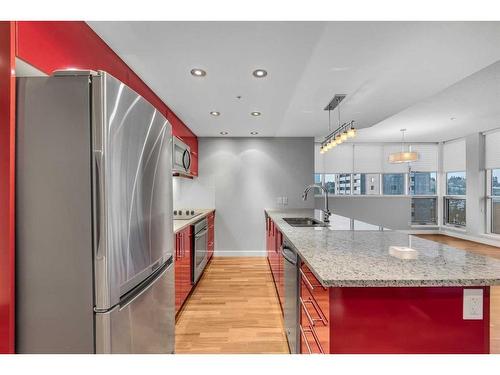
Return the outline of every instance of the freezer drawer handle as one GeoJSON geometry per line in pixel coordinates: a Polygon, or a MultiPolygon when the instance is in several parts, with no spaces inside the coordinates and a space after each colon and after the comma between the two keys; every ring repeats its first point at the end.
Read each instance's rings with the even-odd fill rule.
{"type": "Polygon", "coordinates": [[[172,256],[162,268],[152,275],[145,280],[130,292],[123,297],[120,302],[120,310],[125,308],[146,292],[153,286],[155,282],[163,276],[172,265],[172,256]],[[145,288],[140,288],[145,284],[150,284],[145,288]]]}

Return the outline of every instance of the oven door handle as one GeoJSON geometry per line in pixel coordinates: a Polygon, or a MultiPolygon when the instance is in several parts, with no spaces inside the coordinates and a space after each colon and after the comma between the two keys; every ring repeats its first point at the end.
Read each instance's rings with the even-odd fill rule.
{"type": "Polygon", "coordinates": [[[195,235],[195,239],[197,239],[207,234],[208,233],[208,229],[207,229],[203,230],[203,231],[196,234],[195,235]]]}

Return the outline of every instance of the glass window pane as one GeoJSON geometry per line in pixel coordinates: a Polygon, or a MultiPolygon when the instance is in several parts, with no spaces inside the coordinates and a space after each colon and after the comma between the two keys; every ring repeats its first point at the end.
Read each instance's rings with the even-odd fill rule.
{"type": "Polygon", "coordinates": [[[324,182],[326,189],[327,189],[329,194],[335,194],[336,180],[336,175],[334,174],[325,174],[324,176],[325,180],[324,182]]]}
{"type": "MultiPolygon", "coordinates": [[[[322,183],[322,179],[323,175],[321,174],[314,174],[314,183],[317,184],[321,185],[322,183]]],[[[322,194],[322,190],[318,188],[314,188],[314,194],[316,195],[320,195],[322,194]]]]}
{"type": "Polygon", "coordinates": [[[410,172],[410,194],[415,195],[436,195],[436,190],[437,172],[410,172]]]}
{"type": "Polygon", "coordinates": [[[351,193],[351,174],[339,174],[338,177],[338,194],[343,195],[350,195],[351,193]]]}
{"type": "Polygon", "coordinates": [[[405,186],[404,179],[404,173],[398,173],[394,174],[383,174],[383,194],[388,195],[405,195],[404,186],[405,186]]]}
{"type": "Polygon", "coordinates": [[[446,198],[446,223],[458,226],[466,226],[466,199],[456,199],[446,198]]]}
{"type": "Polygon", "coordinates": [[[492,215],[491,226],[491,232],[493,233],[500,234],[500,199],[496,198],[493,198],[491,204],[491,211],[492,215]]]}
{"type": "Polygon", "coordinates": [[[466,195],[466,172],[452,172],[447,174],[447,195],[466,195]]]}
{"type": "Polygon", "coordinates": [[[411,210],[412,224],[421,224],[419,225],[428,224],[437,224],[437,198],[412,198],[411,205],[411,210]]]}
{"type": "Polygon", "coordinates": [[[362,182],[362,194],[371,195],[379,195],[380,193],[380,174],[364,174],[364,179],[362,182]]]}
{"type": "Polygon", "coordinates": [[[364,183],[365,175],[363,174],[353,174],[352,177],[352,194],[355,195],[360,195],[365,194],[364,189],[364,183]]]}
{"type": "Polygon", "coordinates": [[[500,196],[500,169],[495,169],[493,170],[492,171],[492,187],[491,194],[494,196],[500,196]]]}

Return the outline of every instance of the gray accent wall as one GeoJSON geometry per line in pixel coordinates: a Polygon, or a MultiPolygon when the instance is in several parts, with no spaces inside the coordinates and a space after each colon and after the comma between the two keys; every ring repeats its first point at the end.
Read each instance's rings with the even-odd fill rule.
{"type": "Polygon", "coordinates": [[[314,197],[305,202],[300,197],[306,185],[313,183],[314,165],[314,138],[199,138],[199,177],[192,180],[174,177],[174,209],[187,208],[216,208],[216,219],[215,256],[265,256],[265,225],[264,208],[314,208],[314,197]]]}
{"type": "MultiPolygon", "coordinates": [[[[329,197],[329,208],[335,214],[354,218],[371,224],[383,226],[391,229],[410,230],[411,212],[411,198],[399,196],[395,197],[373,196],[358,196],[354,197],[329,197]]],[[[320,209],[324,208],[324,197],[315,197],[315,208],[320,209]]]]}

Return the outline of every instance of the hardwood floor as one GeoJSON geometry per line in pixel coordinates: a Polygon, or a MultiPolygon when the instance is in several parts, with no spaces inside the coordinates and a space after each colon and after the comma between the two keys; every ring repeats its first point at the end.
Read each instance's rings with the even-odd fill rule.
{"type": "MultiPolygon", "coordinates": [[[[424,238],[449,245],[458,248],[466,250],[483,255],[500,259],[500,248],[460,239],[444,235],[434,234],[430,234],[428,235],[418,235],[418,237],[424,238]]],[[[490,287],[490,352],[496,354],[500,354],[500,287],[490,287]]]]}
{"type": "Polygon", "coordinates": [[[176,325],[176,353],[289,353],[283,326],[283,321],[277,295],[267,261],[266,257],[214,257],[204,273],[202,278],[180,313],[176,325]]]}

